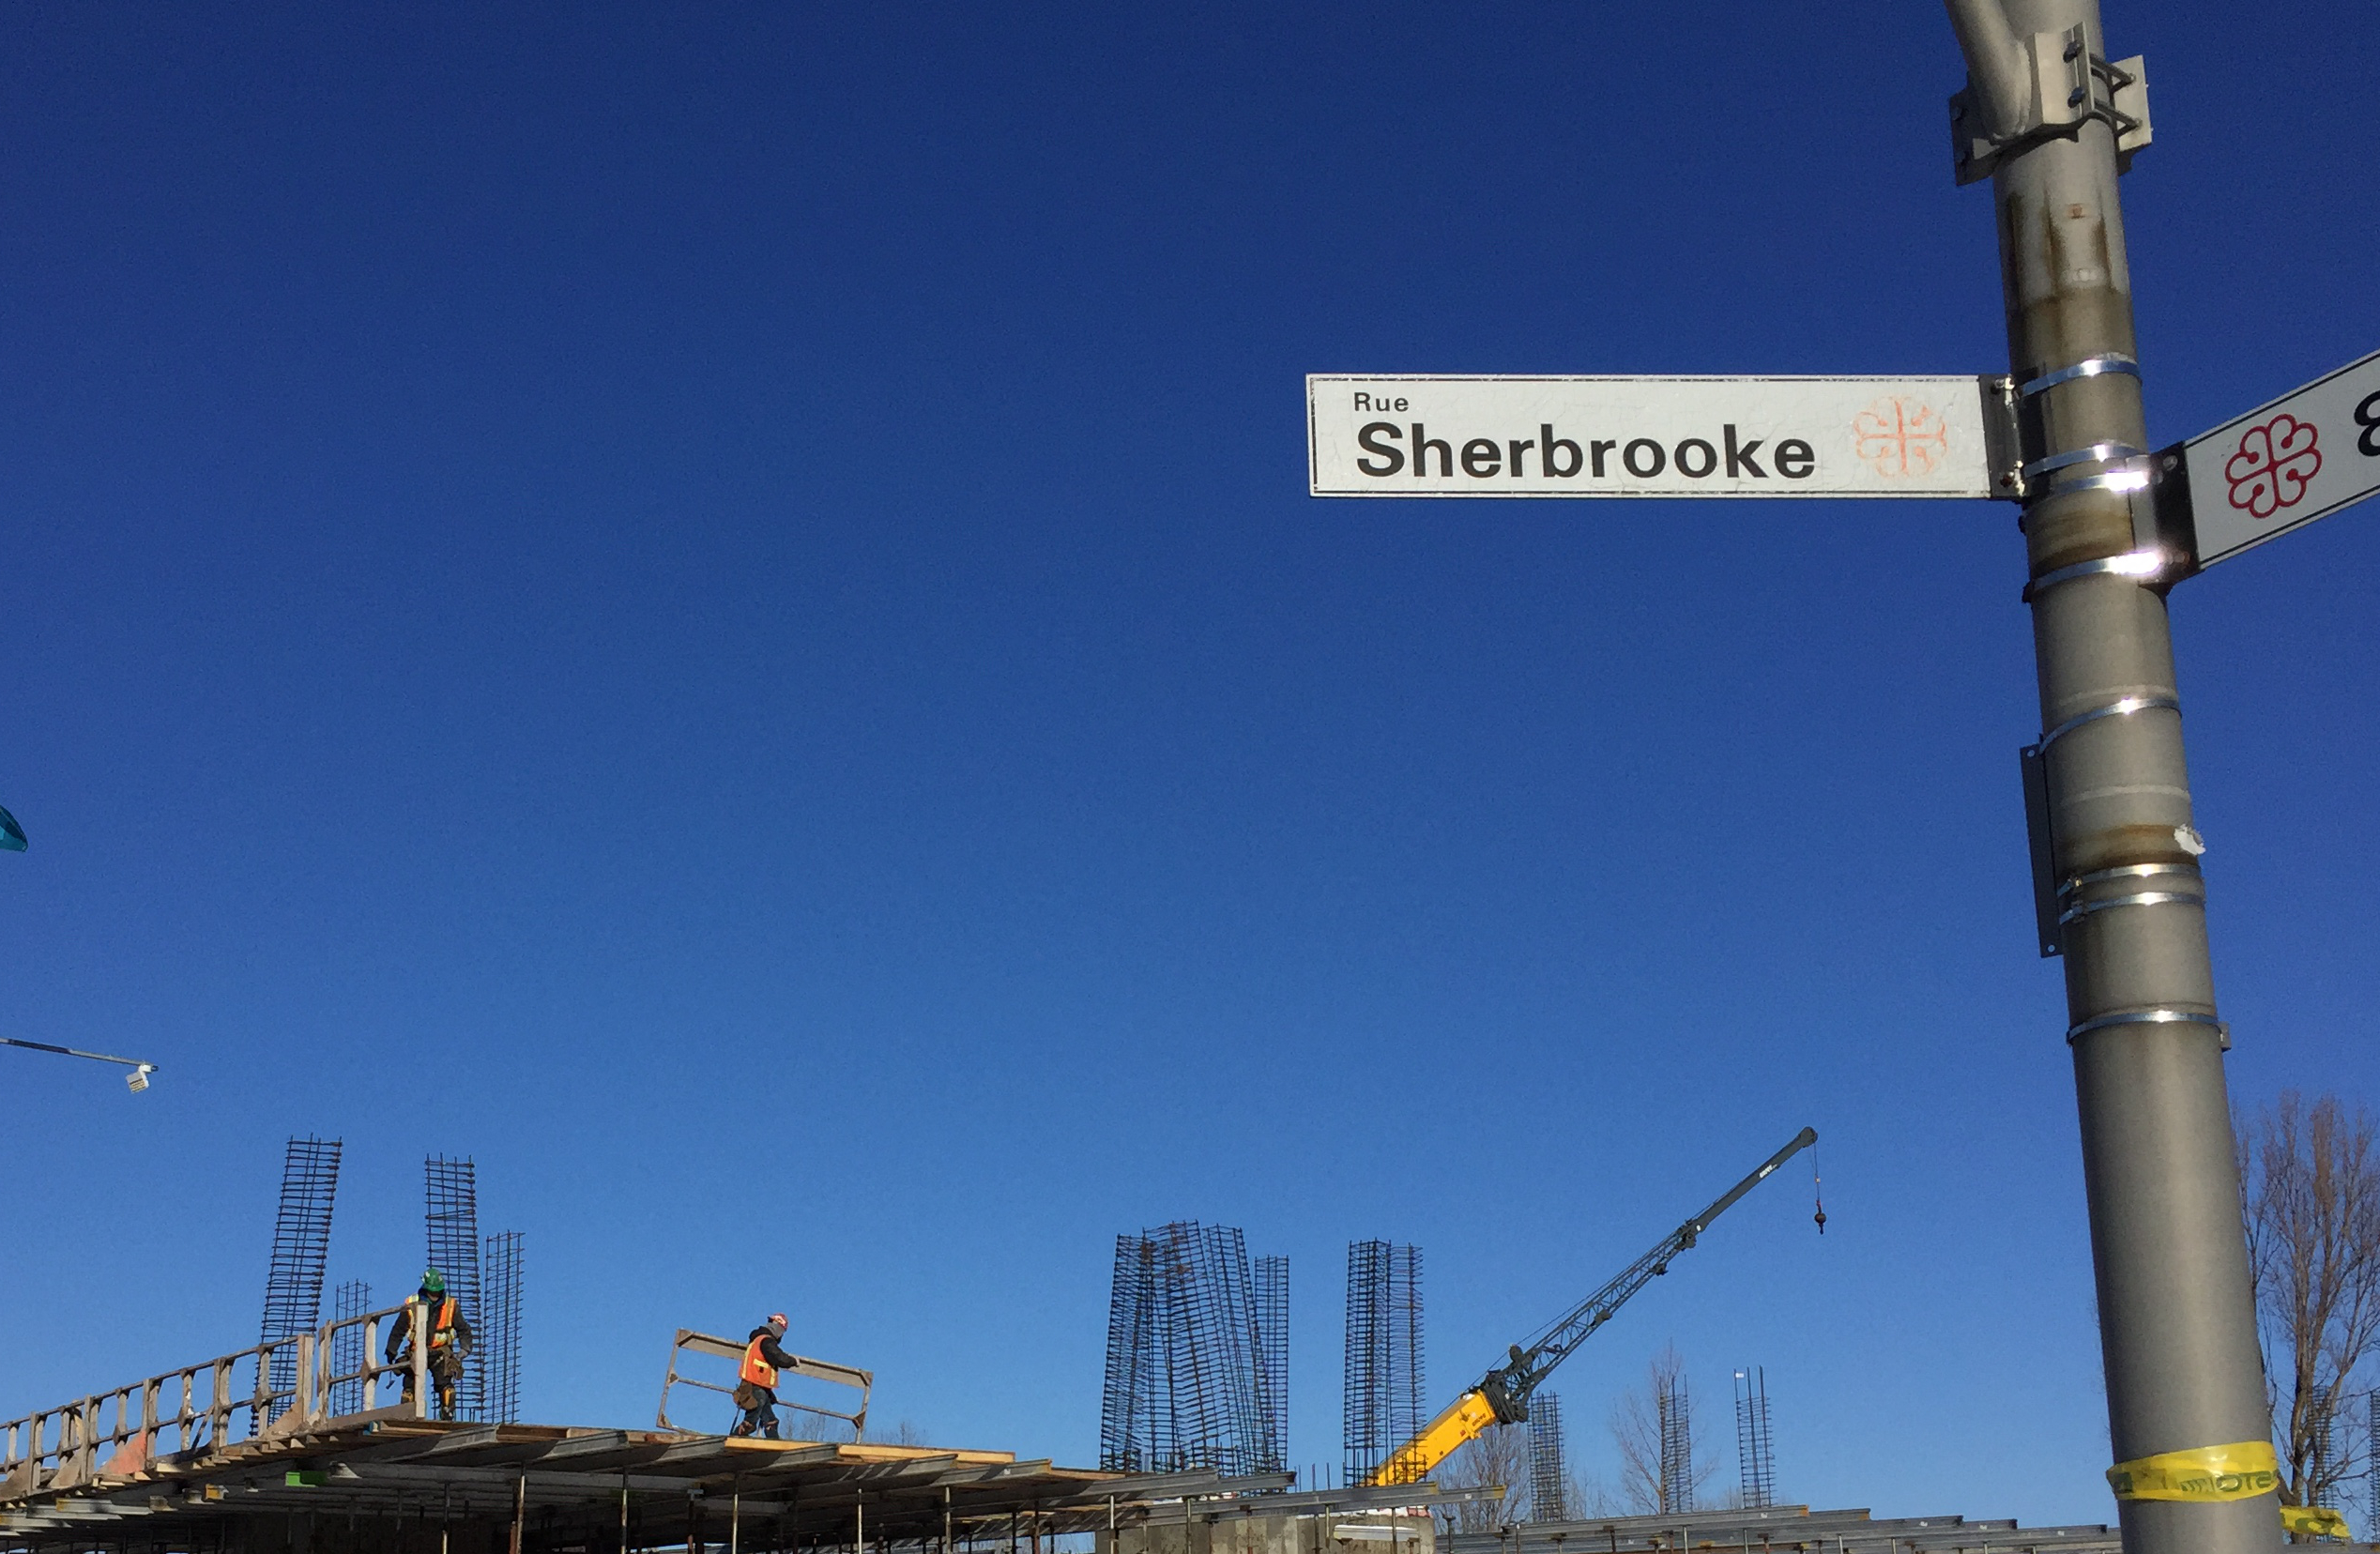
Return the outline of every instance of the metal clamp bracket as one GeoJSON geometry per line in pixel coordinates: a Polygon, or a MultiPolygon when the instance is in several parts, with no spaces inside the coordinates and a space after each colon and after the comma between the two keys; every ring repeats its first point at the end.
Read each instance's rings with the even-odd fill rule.
{"type": "Polygon", "coordinates": [[[2014,130],[1995,134],[1972,84],[1949,99],[1955,181],[1961,186],[1991,176],[2003,159],[2049,138],[2078,136],[2084,123],[2102,121],[2113,131],[2117,172],[2128,172],[2133,156],[2152,141],[2144,61],[2140,55],[2112,62],[2094,50],[2087,27],[2080,24],[2063,31],[2039,32],[2016,40],[2025,52],[2031,91],[2022,120],[2014,130]]]}
{"type": "Polygon", "coordinates": [[[2020,597],[2029,604],[2047,588],[2083,577],[2101,575],[2115,575],[2149,582],[2161,581],[2164,570],[2174,558],[2161,549],[2149,549],[2061,566],[2028,582],[2020,597]]]}
{"type": "Polygon", "coordinates": [[[2144,710],[2168,709],[2180,713],[2180,705],[2176,699],[2169,696],[2129,695],[2109,704],[2076,714],[2043,733],[2032,749],[2037,753],[2045,752],[2056,740],[2079,727],[2110,717],[2129,716],[2144,710]]]}
{"type": "Polygon", "coordinates": [[[2019,472],[2027,482],[2038,475],[2083,463],[2107,463],[2141,455],[2144,450],[2120,442],[2103,442],[2082,449],[2052,455],[2025,464],[2019,472]]]}
{"type": "Polygon", "coordinates": [[[2123,896],[2098,898],[2074,904],[2061,913],[2057,922],[2062,926],[2102,911],[2120,908],[2169,904],[2181,904],[2204,906],[2205,899],[2203,888],[2195,891],[2144,891],[2123,896]]]}
{"type": "Polygon", "coordinates": [[[2079,1037],[2098,1030],[2129,1025],[2194,1024],[2207,1027],[2215,1030],[2223,1050],[2228,1051],[2231,1046],[2228,1025],[2212,1014],[2170,1008],[2155,1008],[2105,1014],[2072,1024],[2066,1035],[2069,1045],[2079,1037]]]}
{"type": "Polygon", "coordinates": [[[2138,380],[2142,375],[2137,358],[2119,353],[2107,353],[2051,371],[2019,384],[2018,392],[2021,397],[2029,398],[2070,381],[2112,373],[2129,375],[2138,380]]]}
{"type": "Polygon", "coordinates": [[[2058,884],[2057,891],[2061,899],[2082,888],[2116,879],[2148,878],[2167,875],[2179,876],[2203,881],[2203,876],[2196,865],[2172,862],[2156,862],[2112,867],[2070,877],[2058,884]]]}
{"type": "Polygon", "coordinates": [[[2144,468],[2121,468],[2053,483],[2040,494],[2038,500],[2089,490],[2106,490],[2128,495],[2147,490],[2151,479],[2144,468]]]}

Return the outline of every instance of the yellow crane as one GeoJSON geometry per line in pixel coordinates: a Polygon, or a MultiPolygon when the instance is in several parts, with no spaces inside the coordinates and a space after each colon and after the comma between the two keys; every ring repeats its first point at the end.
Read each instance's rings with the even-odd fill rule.
{"type": "MultiPolygon", "coordinates": [[[[1495,1367],[1391,1455],[1365,1481],[1374,1485],[1421,1482],[1442,1461],[1493,1424],[1525,1422],[1529,1396],[1552,1370],[1652,1278],[1665,1273],[1673,1257],[1694,1246],[1712,1222],[1792,1157],[1816,1142],[1815,1130],[1806,1127],[1790,1142],[1699,1214],[1688,1220],[1606,1285],[1545,1329],[1528,1346],[1511,1345],[1506,1362],[1495,1367]]],[[[1816,1217],[1823,1233],[1824,1217],[1822,1208],[1816,1217]]]]}

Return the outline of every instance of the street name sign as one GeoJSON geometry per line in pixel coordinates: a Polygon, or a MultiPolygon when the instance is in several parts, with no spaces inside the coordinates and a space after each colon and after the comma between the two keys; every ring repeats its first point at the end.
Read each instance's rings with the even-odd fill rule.
{"type": "Polygon", "coordinates": [[[2202,434],[2159,451],[2152,461],[2151,484],[2158,528],[2203,569],[2380,492],[2380,352],[2376,352],[2202,434]]]}
{"type": "Polygon", "coordinates": [[[1307,377],[1310,494],[1316,496],[1686,497],[1993,497],[1993,470],[2009,460],[1986,429],[2001,422],[1986,411],[2004,380],[1972,376],[1667,376],[1314,374],[1307,377]]]}

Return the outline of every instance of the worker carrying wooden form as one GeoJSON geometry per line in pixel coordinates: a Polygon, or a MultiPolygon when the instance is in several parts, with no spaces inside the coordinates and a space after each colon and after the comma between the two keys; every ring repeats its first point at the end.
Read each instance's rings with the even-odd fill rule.
{"type": "Polygon", "coordinates": [[[744,1412],[729,1433],[735,1438],[759,1434],[770,1440],[779,1439],[779,1422],[774,1409],[779,1370],[796,1368],[796,1359],[782,1349],[779,1343],[788,1327],[786,1316],[776,1312],[750,1333],[743,1355],[732,1401],[744,1412]]]}

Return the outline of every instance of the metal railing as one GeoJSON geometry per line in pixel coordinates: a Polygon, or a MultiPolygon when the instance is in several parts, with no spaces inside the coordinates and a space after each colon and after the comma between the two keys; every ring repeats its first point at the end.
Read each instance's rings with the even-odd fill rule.
{"type": "Polygon", "coordinates": [[[405,1358],[392,1364],[381,1359],[386,1324],[405,1315],[401,1306],[327,1322],[314,1332],[271,1341],[15,1420],[0,1427],[0,1500],[149,1472],[162,1460],[189,1463],[243,1442],[267,1440],[376,1418],[427,1418],[427,1308],[415,1308],[405,1358]],[[381,1382],[400,1380],[401,1396],[389,1406],[374,1407],[381,1382]],[[343,1414],[333,1412],[333,1397],[363,1400],[363,1409],[343,1414]],[[360,1364],[342,1369],[340,1352],[354,1355],[356,1335],[362,1337],[360,1364]],[[275,1370],[293,1379],[276,1386],[275,1370]]]}

